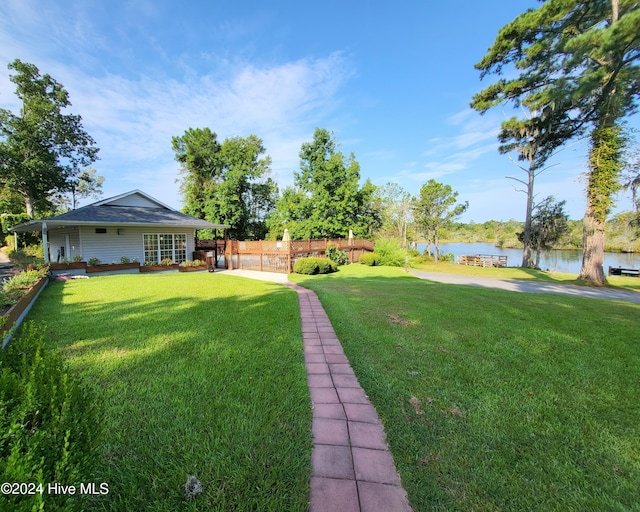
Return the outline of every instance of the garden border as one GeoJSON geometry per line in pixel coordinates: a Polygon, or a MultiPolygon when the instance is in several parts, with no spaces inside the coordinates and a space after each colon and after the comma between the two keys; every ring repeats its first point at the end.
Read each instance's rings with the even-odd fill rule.
{"type": "Polygon", "coordinates": [[[3,350],[9,344],[12,338],[14,329],[20,325],[46,285],[49,281],[49,277],[43,277],[2,316],[6,322],[0,329],[0,331],[4,337],[2,345],[3,350]]]}

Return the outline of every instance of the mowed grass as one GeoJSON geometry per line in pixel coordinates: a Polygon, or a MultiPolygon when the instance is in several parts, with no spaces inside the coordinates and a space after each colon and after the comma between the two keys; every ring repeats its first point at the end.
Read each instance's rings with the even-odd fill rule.
{"type": "Polygon", "coordinates": [[[204,273],[108,276],[50,284],[44,291],[28,319],[46,323],[51,348],[62,351],[71,367],[82,374],[98,395],[103,416],[100,456],[93,475],[85,475],[84,481],[109,483],[109,495],[92,498],[89,510],[140,511],[307,510],[311,444],[311,410],[304,363],[297,293],[283,286],[224,275],[204,273]],[[202,493],[190,501],[185,501],[184,485],[191,474],[202,482],[202,493]]]}
{"type": "Polygon", "coordinates": [[[328,276],[295,276],[291,279],[317,292],[356,374],[383,421],[391,451],[414,510],[479,511],[517,510],[556,511],[640,510],[640,305],[555,295],[518,293],[442,284],[419,280],[399,269],[350,265],[328,276]]]}
{"type": "MultiPolygon", "coordinates": [[[[474,276],[487,277],[501,279],[508,279],[529,280],[562,284],[579,285],[588,285],[585,281],[577,279],[577,274],[560,273],[553,271],[546,271],[520,267],[508,267],[504,268],[484,267],[478,267],[458,264],[450,262],[441,262],[437,263],[428,263],[416,264],[411,268],[422,271],[474,276]]],[[[640,278],[624,276],[607,276],[608,287],[625,289],[633,291],[640,291],[640,278]]]]}

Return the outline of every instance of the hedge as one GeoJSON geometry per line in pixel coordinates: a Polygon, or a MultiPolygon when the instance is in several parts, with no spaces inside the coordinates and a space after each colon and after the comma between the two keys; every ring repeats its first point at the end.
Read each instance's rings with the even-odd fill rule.
{"type": "Polygon", "coordinates": [[[320,257],[308,257],[304,258],[301,258],[296,261],[293,269],[295,273],[310,275],[317,274],[324,274],[337,271],[337,264],[329,259],[320,257]]]}
{"type": "Polygon", "coordinates": [[[362,264],[370,266],[375,266],[380,265],[380,258],[378,254],[374,253],[366,253],[362,255],[361,255],[359,259],[359,263],[362,264]]]}

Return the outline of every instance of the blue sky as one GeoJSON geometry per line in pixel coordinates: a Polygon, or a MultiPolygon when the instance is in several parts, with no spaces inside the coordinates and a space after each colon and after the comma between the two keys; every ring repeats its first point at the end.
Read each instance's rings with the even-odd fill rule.
{"type": "MultiPolygon", "coordinates": [[[[363,177],[379,185],[395,181],[414,195],[429,178],[451,185],[470,206],[462,221],[524,219],[525,198],[505,176],[526,177],[506,156],[498,154],[496,136],[500,123],[509,113],[500,110],[481,116],[468,107],[473,95],[491,82],[481,82],[473,65],[481,59],[502,26],[527,8],[537,6],[536,0],[500,0],[445,2],[432,0],[287,2],[226,1],[104,0],[3,0],[0,4],[0,108],[19,109],[6,65],[16,58],[32,63],[64,85],[70,94],[72,113],[82,115],[84,126],[101,149],[96,168],[105,178],[104,197],[139,188],[176,209],[181,207],[178,166],[171,148],[171,136],[182,135],[188,127],[210,127],[221,139],[252,134],[261,137],[272,160],[273,177],[281,188],[292,184],[301,143],[311,140],[316,126],[332,130],[344,154],[354,153],[363,177]]],[[[571,218],[581,218],[584,212],[585,147],[574,144],[555,157],[554,166],[537,178],[539,198],[552,194],[566,201],[571,218]]],[[[630,200],[621,194],[618,209],[630,209],[630,200]]]]}

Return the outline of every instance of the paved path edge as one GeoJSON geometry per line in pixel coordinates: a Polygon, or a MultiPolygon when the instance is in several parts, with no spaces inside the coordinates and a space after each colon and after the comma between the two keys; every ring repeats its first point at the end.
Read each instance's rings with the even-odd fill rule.
{"type": "Polygon", "coordinates": [[[504,279],[441,273],[411,270],[411,274],[420,279],[441,283],[462,285],[498,289],[517,292],[557,294],[608,300],[615,300],[636,303],[640,303],[640,293],[628,290],[582,286],[512,279],[504,279]]]}
{"type": "Polygon", "coordinates": [[[313,448],[311,457],[310,512],[408,512],[412,510],[385,439],[384,429],[375,409],[357,380],[325,311],[315,293],[288,281],[286,285],[298,293],[306,370],[313,412],[312,419],[313,448]]]}

